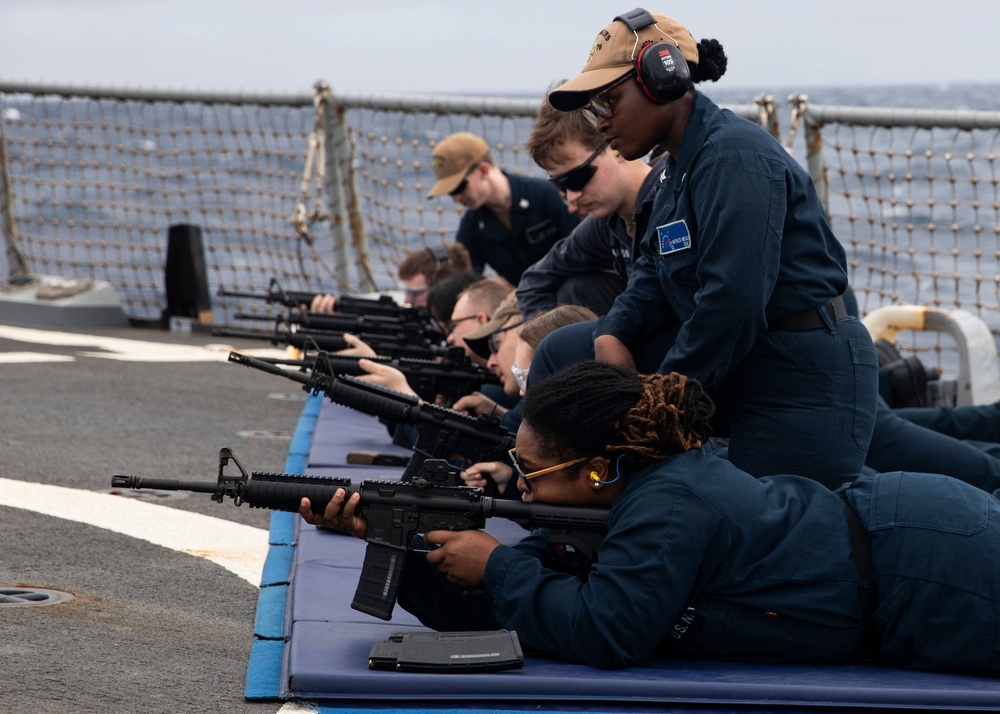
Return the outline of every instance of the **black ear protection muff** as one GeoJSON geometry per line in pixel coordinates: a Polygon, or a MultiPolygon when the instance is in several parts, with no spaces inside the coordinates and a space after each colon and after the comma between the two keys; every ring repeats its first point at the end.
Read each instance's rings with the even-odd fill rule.
{"type": "Polygon", "coordinates": [[[444,245],[437,245],[435,246],[428,246],[426,249],[435,261],[435,270],[440,269],[442,265],[451,262],[451,256],[446,246],[444,245]]]}
{"type": "Polygon", "coordinates": [[[426,249],[434,259],[438,268],[442,264],[451,262],[451,257],[446,245],[427,246],[426,249]]]}
{"type": "Polygon", "coordinates": [[[443,266],[451,263],[452,259],[450,253],[445,245],[437,245],[435,246],[428,246],[425,248],[434,260],[434,271],[427,277],[429,284],[434,282],[443,266]]]}
{"type": "MultiPolygon", "coordinates": [[[[637,55],[633,52],[632,60],[635,68],[637,81],[647,98],[657,103],[667,103],[680,98],[691,88],[692,84],[689,66],[677,44],[662,41],[647,44],[640,48],[637,55]]],[[[649,12],[642,8],[637,8],[631,12],[615,17],[614,21],[621,21],[638,36],[638,30],[655,25],[655,20],[649,12]]]]}

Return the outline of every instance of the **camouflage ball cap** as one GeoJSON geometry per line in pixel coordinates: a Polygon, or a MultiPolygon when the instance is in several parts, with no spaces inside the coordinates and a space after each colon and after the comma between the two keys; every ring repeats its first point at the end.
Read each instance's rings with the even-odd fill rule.
{"type": "Polygon", "coordinates": [[[634,68],[633,61],[643,47],[650,43],[667,42],[680,48],[686,61],[697,64],[699,57],[696,40],[681,23],[665,15],[657,13],[651,15],[656,23],[633,32],[623,21],[616,20],[599,32],[591,47],[588,59],[580,75],[566,82],[550,92],[547,98],[552,107],[560,111],[575,111],[585,106],[593,92],[612,83],[634,68]]]}
{"type": "Polygon", "coordinates": [[[449,135],[438,143],[432,153],[432,165],[436,178],[436,182],[428,194],[428,198],[449,194],[456,189],[472,168],[487,157],[490,152],[488,144],[480,137],[471,133],[462,132],[449,135]]]}

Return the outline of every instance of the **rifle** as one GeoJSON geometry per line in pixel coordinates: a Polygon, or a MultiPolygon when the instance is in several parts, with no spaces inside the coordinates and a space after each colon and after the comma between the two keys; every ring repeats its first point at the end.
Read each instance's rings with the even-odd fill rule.
{"type": "MultiPolygon", "coordinates": [[[[416,444],[402,441],[401,429],[397,428],[396,443],[413,449],[414,453],[403,472],[402,481],[409,482],[418,476],[426,459],[445,459],[455,454],[460,455],[469,463],[507,459],[507,451],[514,447],[514,435],[500,424],[498,419],[484,414],[473,417],[355,377],[320,374],[315,370],[309,373],[288,370],[264,360],[230,351],[229,361],[297,381],[312,394],[324,393],[333,402],[402,426],[413,425],[417,433],[416,444]]],[[[451,473],[451,485],[462,483],[457,473],[451,473]]]]}
{"type": "MultiPolygon", "coordinates": [[[[471,363],[463,352],[460,360],[433,360],[414,358],[397,358],[381,356],[364,358],[397,369],[403,374],[414,391],[425,401],[434,402],[438,395],[442,395],[450,403],[463,396],[478,390],[485,384],[501,384],[500,380],[493,371],[471,363]]],[[[291,360],[262,358],[273,365],[296,366],[303,370],[313,370],[332,377],[345,376],[363,376],[367,374],[357,363],[362,357],[337,355],[320,351],[309,359],[291,360]]]]}
{"type": "Polygon", "coordinates": [[[486,517],[500,517],[514,521],[527,528],[548,528],[550,542],[567,544],[592,557],[606,532],[607,508],[553,505],[490,498],[474,487],[440,485],[440,476],[450,469],[445,461],[429,460],[424,463],[424,475],[407,484],[384,481],[364,481],[356,490],[347,478],[270,473],[248,473],[229,447],[220,450],[217,482],[192,482],[132,475],[113,475],[112,488],[149,489],[209,493],[214,501],[221,503],[228,497],[238,506],[245,502],[249,507],[296,512],[303,497],[309,498],[312,510],[322,514],[338,488],[344,488],[348,498],[355,492],[360,493],[359,514],[367,518],[367,546],[359,582],[351,608],[385,620],[391,618],[403,573],[406,551],[413,551],[413,536],[433,530],[463,530],[484,528],[486,517]],[[227,475],[224,468],[232,461],[239,475],[227,475]]]}
{"type": "Polygon", "coordinates": [[[255,321],[274,321],[276,331],[282,325],[290,326],[311,331],[349,332],[353,334],[366,333],[378,333],[406,338],[427,338],[439,341],[445,338],[441,328],[429,319],[411,320],[388,316],[370,315],[329,314],[305,313],[296,310],[290,314],[272,316],[243,313],[236,313],[233,319],[255,321]]]}
{"type": "MultiPolygon", "coordinates": [[[[336,298],[335,309],[336,313],[363,315],[379,315],[411,320],[429,320],[429,314],[425,309],[400,305],[389,295],[381,295],[377,298],[364,298],[352,296],[341,296],[336,298]]],[[[260,300],[280,304],[286,307],[295,308],[310,304],[317,293],[313,292],[285,290],[276,279],[272,277],[267,292],[259,293],[219,289],[218,296],[260,300]]]]}
{"type": "MultiPolygon", "coordinates": [[[[218,336],[271,341],[273,345],[291,346],[304,351],[310,350],[334,352],[352,347],[344,338],[342,332],[322,331],[303,329],[279,329],[269,333],[221,328],[214,328],[211,334],[218,336]]],[[[430,359],[436,357],[455,358],[465,353],[461,347],[442,344],[438,341],[427,338],[409,338],[387,333],[364,333],[355,335],[382,356],[430,359]]]]}

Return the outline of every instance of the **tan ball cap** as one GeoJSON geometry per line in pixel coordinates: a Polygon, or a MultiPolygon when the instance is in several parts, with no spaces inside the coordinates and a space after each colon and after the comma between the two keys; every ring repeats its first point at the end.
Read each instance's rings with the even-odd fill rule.
{"type": "Polygon", "coordinates": [[[547,98],[552,107],[560,111],[575,111],[587,105],[591,93],[612,83],[634,68],[633,61],[645,45],[656,42],[667,42],[680,48],[686,61],[697,64],[699,57],[696,40],[681,23],[665,15],[651,14],[656,23],[634,32],[624,22],[616,20],[599,32],[591,48],[589,56],[580,75],[559,86],[548,94],[547,98]]]}
{"type": "Polygon", "coordinates": [[[490,152],[489,147],[483,139],[475,134],[463,132],[449,135],[437,144],[432,153],[432,165],[436,178],[436,182],[428,194],[428,198],[449,194],[455,190],[473,167],[483,160],[490,152]]]}

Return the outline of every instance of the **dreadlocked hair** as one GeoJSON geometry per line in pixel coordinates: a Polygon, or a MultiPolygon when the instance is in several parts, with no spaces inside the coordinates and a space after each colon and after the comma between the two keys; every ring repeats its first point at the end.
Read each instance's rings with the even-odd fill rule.
{"type": "Polygon", "coordinates": [[[635,469],[700,446],[711,435],[709,423],[715,407],[698,382],[674,373],[667,375],[640,375],[633,370],[603,362],[587,361],[574,364],[533,384],[524,397],[522,416],[546,450],[561,459],[600,455],[611,459],[623,454],[635,469]]]}
{"type": "Polygon", "coordinates": [[[667,456],[701,447],[710,433],[708,425],[715,407],[698,382],[678,373],[642,375],[643,390],[638,402],[614,425],[622,442],[607,445],[609,450],[624,453],[637,463],[661,460],[667,456]]]}

